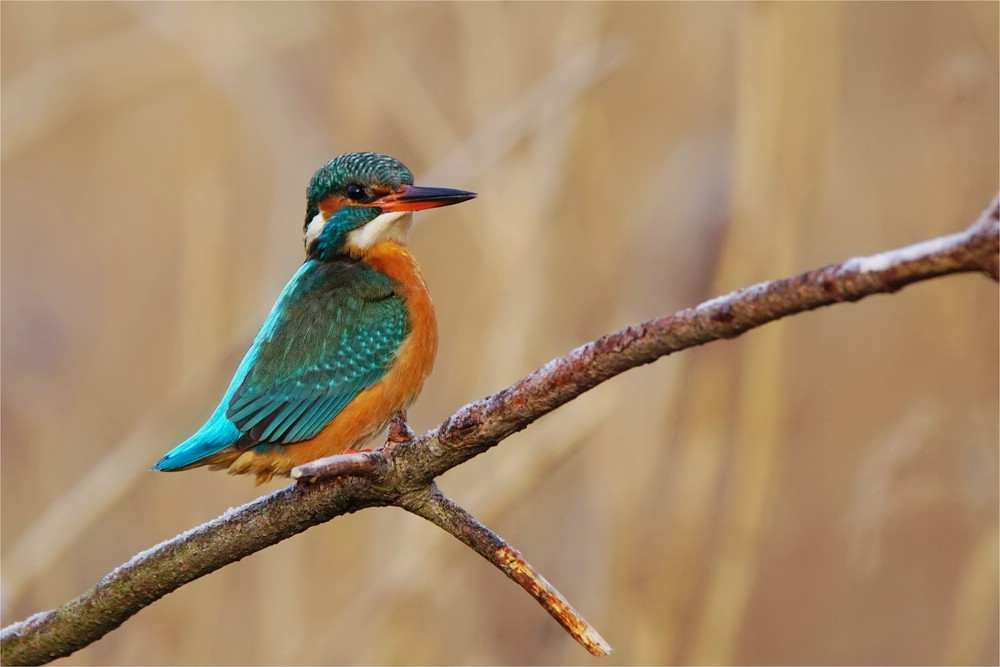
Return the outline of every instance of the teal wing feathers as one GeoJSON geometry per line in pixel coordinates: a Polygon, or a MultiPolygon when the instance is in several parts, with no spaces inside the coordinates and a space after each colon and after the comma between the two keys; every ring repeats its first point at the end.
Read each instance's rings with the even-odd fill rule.
{"type": "Polygon", "coordinates": [[[152,468],[159,470],[180,470],[228,447],[248,448],[260,443],[288,444],[314,437],[359,393],[383,377],[410,330],[408,312],[391,279],[353,260],[326,262],[308,260],[286,286],[241,363],[223,399],[210,418],[196,433],[162,457],[152,468]]]}
{"type": "Polygon", "coordinates": [[[229,399],[225,417],[242,433],[236,444],[240,447],[249,447],[260,442],[286,444],[309,439],[317,435],[358,393],[377,382],[386,372],[410,328],[405,302],[395,294],[392,280],[356,262],[315,263],[311,270],[300,272],[297,285],[279,302],[258,338],[255,359],[229,399]]]}

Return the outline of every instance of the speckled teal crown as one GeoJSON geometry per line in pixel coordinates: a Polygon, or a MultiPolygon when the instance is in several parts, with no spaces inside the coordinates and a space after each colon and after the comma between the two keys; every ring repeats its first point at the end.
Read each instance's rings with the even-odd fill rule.
{"type": "Polygon", "coordinates": [[[363,186],[377,184],[397,189],[404,184],[413,185],[413,176],[409,169],[395,158],[377,153],[363,152],[344,154],[332,160],[318,170],[312,178],[307,191],[307,212],[305,218],[306,225],[317,215],[319,202],[334,193],[342,192],[349,183],[356,183],[363,186]]]}

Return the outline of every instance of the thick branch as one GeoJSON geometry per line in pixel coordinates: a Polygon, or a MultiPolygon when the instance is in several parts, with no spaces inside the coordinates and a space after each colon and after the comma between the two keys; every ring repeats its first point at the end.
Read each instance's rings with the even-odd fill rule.
{"type": "Polygon", "coordinates": [[[1000,194],[972,226],[962,232],[867,257],[855,258],[785,279],[760,283],[710,300],[677,313],[621,329],[582,346],[548,364],[503,391],[463,407],[438,428],[393,452],[396,457],[406,452],[407,460],[422,464],[422,474],[430,479],[482,452],[593,387],[633,367],[647,364],[671,353],[725,338],[732,338],[761,325],[791,315],[843,302],[852,302],[873,294],[891,293],[913,283],[955,273],[984,272],[996,279],[1000,244],[1000,194]]]}
{"type": "Polygon", "coordinates": [[[40,664],[68,655],[93,642],[120,625],[141,609],[183,585],[336,516],[385,503],[378,500],[354,477],[327,486],[323,493],[295,485],[256,500],[139,554],[107,575],[97,585],[74,600],[54,610],[40,613],[3,629],[0,637],[3,665],[40,664]]]}
{"type": "Polygon", "coordinates": [[[755,285],[669,316],[625,328],[572,351],[497,394],[465,406],[435,430],[411,442],[391,443],[371,459],[373,471],[365,477],[349,477],[289,488],[257,500],[134,557],[80,597],[52,611],[39,613],[0,632],[3,664],[38,664],[73,653],[103,636],[150,603],[190,581],[334,517],[368,507],[398,504],[404,495],[424,489],[440,474],[489,448],[559,406],[617,374],[679,350],[738,335],[750,329],[788,315],[880,293],[893,292],[909,284],[952,273],[984,271],[996,277],[1000,227],[996,201],[967,231],[866,258],[858,258],[783,280],[755,285]]]}

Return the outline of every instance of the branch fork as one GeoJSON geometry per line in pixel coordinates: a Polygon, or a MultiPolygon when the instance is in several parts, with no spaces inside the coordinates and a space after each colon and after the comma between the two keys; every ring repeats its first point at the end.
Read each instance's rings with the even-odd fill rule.
{"type": "MultiPolygon", "coordinates": [[[[526,591],[577,641],[594,656],[610,655],[612,648],[603,638],[536,569],[522,557],[520,553],[456,503],[445,496],[433,481],[415,492],[401,490],[394,504],[437,525],[473,549],[526,591]]],[[[353,452],[326,457],[294,468],[290,476],[300,484],[352,476],[369,477],[375,484],[387,484],[386,459],[392,457],[392,450],[399,444],[413,442],[414,434],[407,424],[405,412],[401,410],[391,421],[386,446],[375,451],[353,452]]]]}

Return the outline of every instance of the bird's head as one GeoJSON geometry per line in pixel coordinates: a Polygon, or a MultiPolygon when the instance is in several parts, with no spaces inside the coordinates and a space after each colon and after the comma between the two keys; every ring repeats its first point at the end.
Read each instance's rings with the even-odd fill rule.
{"type": "Polygon", "coordinates": [[[304,230],[307,257],[321,259],[343,255],[362,255],[380,242],[392,240],[405,242],[412,219],[412,211],[455,204],[475,197],[476,193],[444,188],[415,186],[410,170],[395,158],[375,153],[347,153],[336,158],[315,172],[307,191],[307,208],[304,230]]]}

